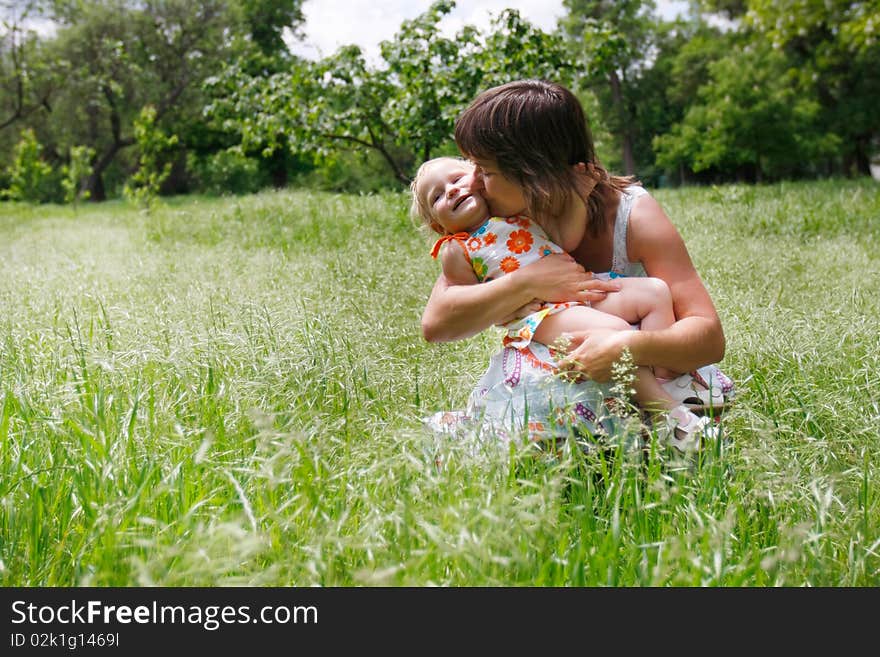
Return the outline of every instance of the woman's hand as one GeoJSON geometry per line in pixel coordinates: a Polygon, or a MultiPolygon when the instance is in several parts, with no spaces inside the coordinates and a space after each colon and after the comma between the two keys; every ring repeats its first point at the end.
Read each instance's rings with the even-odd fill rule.
{"type": "Polygon", "coordinates": [[[526,280],[534,298],[554,302],[577,301],[586,303],[604,300],[608,292],[618,291],[620,287],[619,283],[596,279],[569,255],[561,253],[549,255],[511,274],[526,280]]]}
{"type": "Polygon", "coordinates": [[[628,339],[636,332],[632,331],[619,331],[604,329],[594,329],[571,334],[570,346],[568,355],[559,361],[559,369],[580,376],[580,378],[589,379],[599,382],[607,382],[611,380],[614,363],[619,360],[623,352],[624,348],[628,346],[628,339]]]}
{"type": "Polygon", "coordinates": [[[496,324],[497,326],[501,326],[507,324],[516,320],[524,318],[540,310],[543,304],[539,299],[535,299],[524,305],[496,324]]]}

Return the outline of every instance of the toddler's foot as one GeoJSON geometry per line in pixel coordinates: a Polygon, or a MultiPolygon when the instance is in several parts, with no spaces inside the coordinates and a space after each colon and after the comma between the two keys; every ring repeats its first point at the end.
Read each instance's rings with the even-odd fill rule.
{"type": "Polygon", "coordinates": [[[669,411],[666,417],[666,425],[668,430],[667,443],[682,453],[692,453],[700,450],[705,439],[713,439],[717,437],[717,427],[713,426],[712,421],[709,417],[696,415],[684,405],[680,405],[669,411]]]}
{"type": "Polygon", "coordinates": [[[694,411],[705,412],[711,410],[719,412],[725,408],[729,401],[722,388],[717,382],[709,383],[697,372],[691,372],[670,380],[658,376],[658,381],[666,392],[670,396],[678,403],[694,411]]]}

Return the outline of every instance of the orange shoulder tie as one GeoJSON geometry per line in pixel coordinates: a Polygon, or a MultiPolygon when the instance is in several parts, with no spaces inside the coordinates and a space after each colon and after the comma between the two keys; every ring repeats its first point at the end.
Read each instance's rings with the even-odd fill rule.
{"type": "Polygon", "coordinates": [[[457,240],[464,250],[467,252],[464,242],[470,237],[470,234],[466,232],[460,232],[458,233],[445,235],[436,241],[431,251],[431,257],[437,259],[440,249],[445,242],[452,240],[457,240]]]}

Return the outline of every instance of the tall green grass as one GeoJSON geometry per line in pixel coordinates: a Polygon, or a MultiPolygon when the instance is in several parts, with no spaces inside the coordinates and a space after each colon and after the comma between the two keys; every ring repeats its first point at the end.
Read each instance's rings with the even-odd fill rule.
{"type": "Polygon", "coordinates": [[[0,585],[557,585],[872,586],[880,584],[880,405],[880,262],[880,186],[864,180],[657,191],[656,195],[680,230],[722,316],[729,345],[722,368],[738,382],[739,400],[721,421],[726,439],[689,464],[656,447],[642,457],[615,451],[587,456],[567,449],[551,460],[429,435],[419,419],[435,410],[460,408],[499,340],[493,331],[453,344],[429,345],[419,336],[419,316],[438,269],[427,253],[430,241],[410,224],[403,194],[359,196],[286,191],[232,199],[174,199],[149,215],[121,203],[67,207],[0,204],[0,585]]]}

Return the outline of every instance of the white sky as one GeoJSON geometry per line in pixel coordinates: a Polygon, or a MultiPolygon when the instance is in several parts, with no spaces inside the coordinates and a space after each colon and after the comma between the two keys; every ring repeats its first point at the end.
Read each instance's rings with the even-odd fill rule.
{"type": "MultiPolygon", "coordinates": [[[[375,64],[379,58],[379,43],[394,36],[403,21],[414,18],[427,10],[433,0],[305,0],[303,4],[305,40],[297,41],[286,36],[286,42],[294,53],[307,58],[316,59],[331,55],[341,46],[355,44],[360,45],[368,60],[375,64]]],[[[451,37],[467,24],[473,25],[482,30],[488,27],[491,19],[498,16],[505,8],[517,9],[525,19],[548,33],[555,29],[557,21],[564,13],[563,0],[457,0],[455,8],[440,24],[444,35],[451,37]]],[[[656,0],[657,11],[662,17],[670,19],[687,10],[688,0],[656,0]]],[[[27,26],[43,34],[50,34],[55,26],[45,19],[30,19],[27,26]]]]}
{"type": "MultiPolygon", "coordinates": [[[[332,55],[340,46],[354,44],[360,45],[368,60],[374,62],[379,58],[379,42],[393,37],[402,22],[416,17],[428,9],[433,0],[306,0],[302,6],[306,20],[304,30],[306,37],[303,42],[287,41],[294,53],[307,58],[315,59],[332,55]]],[[[483,29],[487,28],[491,18],[496,17],[506,8],[518,9],[525,19],[547,32],[555,30],[557,19],[564,14],[562,0],[457,0],[455,9],[440,23],[444,34],[451,37],[467,24],[483,29]]],[[[658,12],[668,19],[687,9],[687,0],[657,0],[658,12]]]]}

